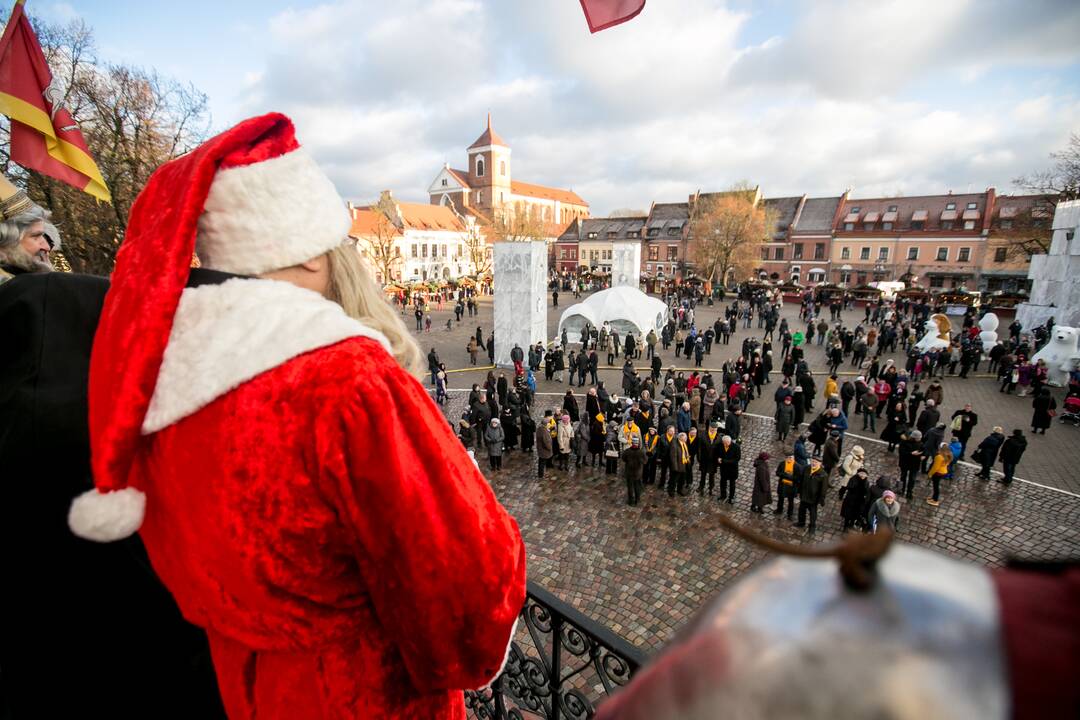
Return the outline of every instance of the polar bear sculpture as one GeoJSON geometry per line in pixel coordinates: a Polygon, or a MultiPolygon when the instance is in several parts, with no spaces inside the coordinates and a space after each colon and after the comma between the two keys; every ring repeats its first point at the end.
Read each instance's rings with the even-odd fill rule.
{"type": "Polygon", "coordinates": [[[923,353],[936,349],[949,347],[951,340],[950,332],[951,328],[951,322],[945,314],[935,314],[930,316],[926,334],[916,343],[915,348],[923,353]]]}
{"type": "Polygon", "coordinates": [[[1051,338],[1043,348],[1033,356],[1032,363],[1043,359],[1048,369],[1048,384],[1056,386],[1065,386],[1068,382],[1069,373],[1080,359],[1080,349],[1077,344],[1080,339],[1080,329],[1063,326],[1055,326],[1051,338]]]}

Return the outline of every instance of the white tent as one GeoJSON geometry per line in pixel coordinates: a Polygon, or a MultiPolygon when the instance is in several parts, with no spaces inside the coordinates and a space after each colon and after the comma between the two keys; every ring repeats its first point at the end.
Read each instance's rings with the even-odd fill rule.
{"type": "Polygon", "coordinates": [[[572,338],[579,334],[586,323],[598,329],[605,321],[613,329],[622,334],[632,331],[645,335],[651,330],[660,331],[666,319],[667,307],[663,302],[631,287],[616,287],[593,294],[582,302],[568,307],[561,315],[556,337],[560,337],[564,327],[572,338]]]}

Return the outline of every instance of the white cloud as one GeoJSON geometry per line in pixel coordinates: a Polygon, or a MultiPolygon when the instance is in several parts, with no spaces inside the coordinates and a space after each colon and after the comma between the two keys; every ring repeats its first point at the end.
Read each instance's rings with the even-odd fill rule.
{"type": "Polygon", "coordinates": [[[301,137],[350,199],[369,200],[388,187],[405,199],[421,200],[443,161],[462,166],[466,147],[482,130],[486,112],[513,148],[515,178],[573,189],[591,202],[595,213],[682,199],[696,189],[717,189],[744,178],[760,184],[767,195],[837,194],[850,185],[861,196],[899,191],[912,194],[995,185],[1004,191],[1014,176],[1045,165],[1047,153],[1062,146],[1080,116],[1075,69],[1077,46],[1062,41],[1080,17],[1080,4],[1050,1],[888,0],[878,3],[831,0],[796,6],[791,32],[755,32],[766,40],[749,47],[739,39],[752,22],[768,22],[714,0],[651,3],[634,22],[591,36],[576,3],[479,2],[472,0],[341,1],[280,14],[268,24],[266,65],[245,75],[244,113],[282,110],[296,118],[301,137]],[[1030,74],[1020,80],[1006,75],[1019,68],[1030,74]]]}

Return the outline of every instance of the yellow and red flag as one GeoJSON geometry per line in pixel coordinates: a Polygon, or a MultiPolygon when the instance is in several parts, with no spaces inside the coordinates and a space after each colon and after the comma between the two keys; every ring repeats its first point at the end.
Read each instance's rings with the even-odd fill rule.
{"type": "Polygon", "coordinates": [[[23,0],[17,0],[0,42],[0,111],[11,119],[10,157],[21,165],[64,182],[106,202],[111,200],[110,193],[75,121],[63,105],[59,88],[55,85],[46,59],[23,8],[23,0]]]}

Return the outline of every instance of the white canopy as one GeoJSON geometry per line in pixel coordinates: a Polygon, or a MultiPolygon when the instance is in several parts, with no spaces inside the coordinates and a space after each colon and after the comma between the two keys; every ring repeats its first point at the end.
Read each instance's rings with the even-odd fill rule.
{"type": "Polygon", "coordinates": [[[645,335],[651,330],[660,331],[666,319],[667,307],[661,300],[650,297],[636,288],[622,286],[604,290],[592,295],[582,302],[569,307],[561,314],[557,335],[560,336],[564,327],[571,337],[580,332],[586,323],[598,328],[605,322],[612,328],[621,334],[632,331],[645,335]]]}

